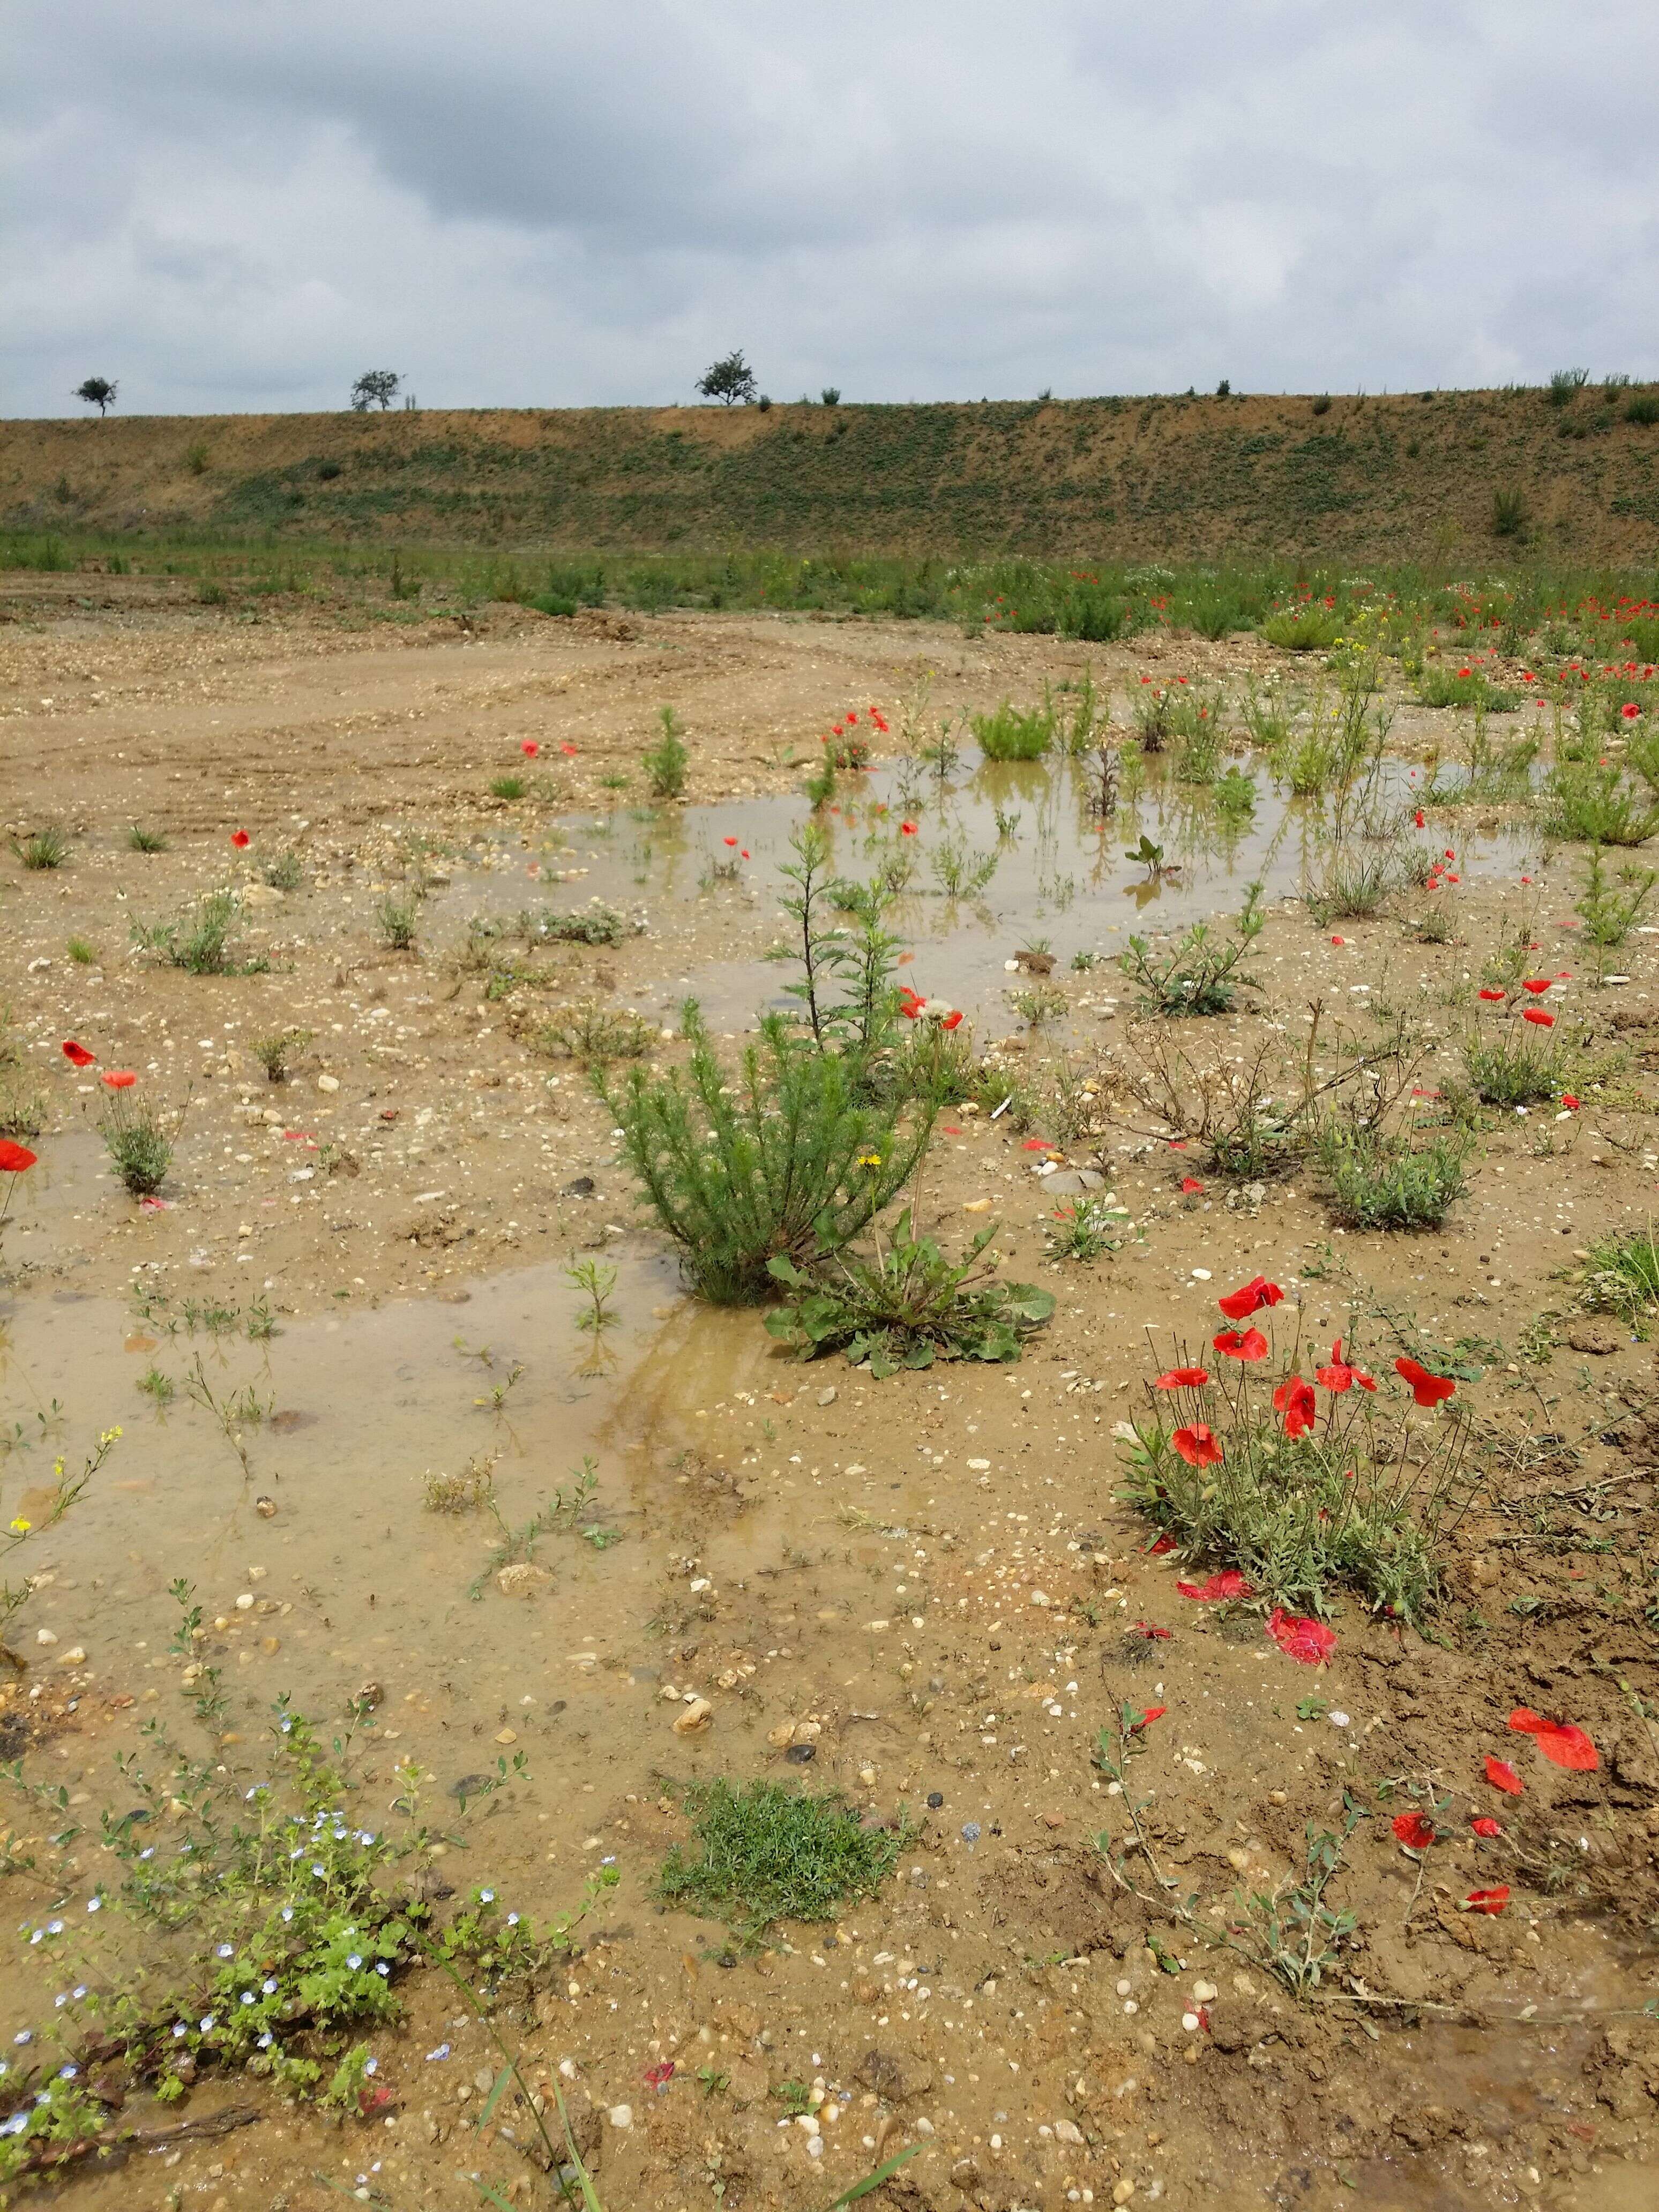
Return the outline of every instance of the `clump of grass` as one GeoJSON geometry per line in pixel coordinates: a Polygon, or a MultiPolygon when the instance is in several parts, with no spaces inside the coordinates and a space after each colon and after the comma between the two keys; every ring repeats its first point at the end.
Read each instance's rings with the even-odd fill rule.
{"type": "Polygon", "coordinates": [[[1260,902],[1260,881],[1248,886],[1246,902],[1230,937],[1221,938],[1206,923],[1194,923],[1171,948],[1157,952],[1143,937],[1132,937],[1120,963],[1127,979],[1136,986],[1147,1009],[1165,1016],[1221,1014],[1231,1012],[1240,988],[1255,988],[1243,963],[1266,923],[1260,902]]]}
{"type": "Polygon", "coordinates": [[[261,957],[236,963],[229,957],[229,941],[238,917],[238,902],[233,892],[224,889],[207,895],[199,902],[193,915],[149,927],[135,921],[130,927],[134,943],[177,969],[196,975],[249,974],[265,971],[270,963],[261,957]]]}
{"type": "Polygon", "coordinates": [[[656,1077],[633,1070],[624,1089],[598,1086],[615,1122],[623,1128],[624,1154],[662,1228],[678,1246],[693,1288],[716,1304],[757,1302],[772,1291],[769,1261],[780,1256],[803,1267],[841,1249],[864,1230],[901,1190],[926,1147],[938,1106],[925,1099],[908,1133],[901,1133],[896,1113],[860,1103],[855,1068],[793,1036],[780,1017],[769,1018],[735,1072],[721,1065],[693,1004],[687,1004],[684,1029],[691,1046],[689,1067],[656,1077]]]}
{"type": "Polygon", "coordinates": [[[1259,623],[1259,633],[1267,641],[1286,650],[1298,652],[1329,650],[1342,634],[1342,621],[1336,611],[1312,605],[1272,612],[1259,623]]]}
{"type": "Polygon", "coordinates": [[[261,878],[267,886],[286,892],[299,890],[303,880],[301,858],[297,850],[291,846],[263,863],[260,871],[261,878]]]}
{"type": "Polygon", "coordinates": [[[1477,1029],[1464,1042],[1463,1056],[1467,1078],[1476,1097],[1484,1104],[1509,1109],[1537,1103],[1553,1097],[1563,1087],[1564,1048],[1553,1034],[1540,1039],[1529,1029],[1523,1031],[1517,1023],[1506,1021],[1492,1029],[1477,1029]]]}
{"type": "Polygon", "coordinates": [[[1214,782],[1212,794],[1218,813],[1230,823],[1243,823],[1254,812],[1257,799],[1257,789],[1253,778],[1238,768],[1231,768],[1214,782]]]}
{"type": "Polygon", "coordinates": [[[614,946],[621,944],[629,932],[625,918],[610,908],[596,903],[580,913],[560,915],[545,910],[520,916],[519,929],[527,942],[561,942],[597,946],[614,946]]]}
{"type": "Polygon", "coordinates": [[[586,999],[558,1010],[534,1029],[530,1040],[533,1048],[545,1054],[576,1059],[589,1066],[646,1056],[659,1037],[655,1025],[634,1012],[608,1008],[595,999],[586,999]]]}
{"type": "Polygon", "coordinates": [[[390,950],[411,951],[416,945],[421,901],[418,891],[395,892],[388,890],[380,899],[374,908],[374,920],[382,941],[390,950]]]}
{"type": "Polygon", "coordinates": [[[684,1802],[693,1824],[692,1843],[671,1848],[658,1876],[657,1893],[664,1903],[726,1922],[745,1943],[754,1943],[775,1921],[830,1922],[860,1899],[874,1897],[894,1869],[908,1836],[904,1828],[866,1830],[857,1812],[835,1794],[817,1796],[761,1780],[737,1786],[723,1777],[688,1788],[684,1802]]]}
{"type": "Polygon", "coordinates": [[[1443,900],[1425,908],[1411,926],[1416,941],[1425,944],[1442,945],[1452,942],[1455,935],[1455,915],[1452,908],[1443,900]]]}
{"type": "Polygon", "coordinates": [[[1514,713],[1522,704],[1521,693],[1493,684],[1483,671],[1466,669],[1453,671],[1440,665],[1425,667],[1418,683],[1419,702],[1432,708],[1478,708],[1488,713],[1514,713]]]}
{"type": "Polygon", "coordinates": [[[1164,686],[1144,686],[1133,698],[1132,710],[1137,736],[1142,750],[1150,755],[1164,751],[1173,729],[1174,704],[1164,686]]]}
{"type": "Polygon", "coordinates": [[[1091,1191],[1057,1207],[1047,1232],[1051,1251],[1056,1258],[1087,1262],[1121,1248],[1131,1226],[1127,1209],[1119,1204],[1115,1193],[1091,1191]]]}
{"type": "Polygon", "coordinates": [[[60,824],[46,824],[21,838],[13,837],[10,842],[12,849],[25,869],[36,872],[53,871],[62,866],[68,859],[70,848],[68,833],[60,824]]]}
{"type": "Polygon", "coordinates": [[[503,774],[492,778],[488,787],[489,795],[502,801],[517,801],[525,796],[527,787],[524,778],[515,774],[503,774]]]}
{"type": "Polygon", "coordinates": [[[155,1110],[147,1100],[135,1100],[128,1089],[109,1092],[98,1125],[111,1161],[128,1192],[135,1196],[149,1196],[159,1190],[172,1163],[173,1148],[155,1110]]]}
{"type": "Polygon", "coordinates": [[[263,1068],[268,1080],[273,1083],[283,1081],[289,1073],[291,1058],[312,1040],[312,1031],[290,1027],[278,1033],[253,1040],[250,1048],[255,1058],[263,1068]]]}
{"type": "Polygon", "coordinates": [[[931,1238],[915,1234],[911,1209],[905,1208],[887,1241],[878,1234],[871,1259],[840,1255],[808,1273],[781,1256],[770,1261],[769,1272],[791,1294],[783,1308],[767,1316],[767,1331],[807,1360],[841,1349],[854,1366],[866,1363],[878,1380],[903,1369],[926,1369],[939,1360],[1012,1361],[1018,1358],[1022,1337],[1052,1316],[1054,1296],[1030,1285],[997,1280],[994,1263],[981,1267],[981,1258],[997,1231],[993,1224],[976,1232],[961,1261],[950,1261],[931,1238]]]}
{"type": "Polygon", "coordinates": [[[1650,1224],[1644,1230],[1597,1238],[1590,1244],[1584,1270],[1584,1303],[1593,1310],[1612,1312],[1631,1321],[1659,1305],[1659,1242],[1650,1224]]]}
{"type": "Polygon", "coordinates": [[[89,966],[96,964],[99,958],[97,949],[88,939],[72,935],[66,942],[66,953],[71,963],[79,966],[89,966]]]}
{"type": "Polygon", "coordinates": [[[458,1473],[428,1473],[423,1486],[423,1506],[426,1510],[442,1515],[458,1516],[471,1511],[489,1502],[493,1498],[495,1467],[501,1455],[498,1449],[473,1454],[458,1473]]]}
{"type": "Polygon", "coordinates": [[[1275,1397],[1297,1382],[1310,1401],[1308,1422],[1292,1434],[1255,1368],[1221,1358],[1231,1372],[1192,1387],[1156,1390],[1154,1413],[1133,1425],[1124,1498],[1176,1540],[1193,1565],[1237,1570],[1254,1598],[1324,1616],[1340,1589],[1354,1592],[1376,1609],[1420,1625],[1439,1591],[1442,1548],[1474,1501],[1477,1485],[1464,1469],[1474,1423],[1455,1400],[1424,1422],[1409,1411],[1391,1420],[1378,1394],[1352,1382],[1344,1391],[1280,1376],[1275,1397]]]}
{"type": "Polygon", "coordinates": [[[1329,1206],[1335,1218],[1347,1226],[1374,1230],[1407,1230],[1440,1227],[1452,1205],[1468,1192],[1466,1169],[1474,1142],[1469,1134],[1437,1134],[1421,1147],[1407,1148],[1398,1138],[1366,1127],[1346,1127],[1334,1119],[1322,1130],[1316,1157],[1328,1184],[1329,1206]]]}
{"type": "Polygon", "coordinates": [[[672,706],[665,706],[658,710],[659,733],[654,744],[641,756],[652,797],[662,799],[676,798],[684,792],[689,767],[689,749],[684,741],[684,728],[672,706]]]}
{"type": "Polygon", "coordinates": [[[15,1140],[37,1136],[45,1124],[44,1092],[26,1051],[13,1030],[10,1008],[0,1006],[0,1136],[15,1140]]]}
{"type": "Polygon", "coordinates": [[[1063,990],[1054,985],[1040,983],[1031,988],[1018,989],[1009,993],[1010,1006],[1018,1018],[1031,1029],[1042,1028],[1066,1012],[1069,1003],[1063,990]]]}
{"type": "Polygon", "coordinates": [[[1304,903],[1311,918],[1322,928],[1336,919],[1365,919],[1373,917],[1401,881],[1403,873],[1397,853],[1391,845],[1352,847],[1341,843],[1334,847],[1327,858],[1323,879],[1317,888],[1304,892],[1304,903]]]}
{"type": "Polygon", "coordinates": [[[1559,761],[1547,784],[1547,834],[1563,840],[1601,846],[1631,847],[1638,845],[1659,830],[1659,805],[1629,785],[1619,764],[1602,766],[1583,761],[1559,761]]]}
{"type": "Polygon", "coordinates": [[[997,762],[1034,760],[1047,753],[1055,740],[1055,718],[1052,705],[1047,700],[1040,706],[1021,710],[1005,699],[992,713],[970,715],[970,726],[986,759],[997,762]]]}
{"type": "Polygon", "coordinates": [[[152,854],[167,850],[167,841],[163,834],[135,823],[129,825],[127,844],[131,850],[143,854],[152,854]]]}

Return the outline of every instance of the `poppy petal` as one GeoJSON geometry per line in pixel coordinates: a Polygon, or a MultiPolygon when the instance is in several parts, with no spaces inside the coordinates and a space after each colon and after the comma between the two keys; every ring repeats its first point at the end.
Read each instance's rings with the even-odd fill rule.
{"type": "Polygon", "coordinates": [[[1280,1607],[1275,1607],[1267,1622],[1267,1632],[1287,1655],[1304,1663],[1319,1665],[1329,1659],[1338,1645],[1334,1632],[1315,1619],[1289,1615],[1280,1607]]]}
{"type": "Polygon", "coordinates": [[[1506,1794],[1517,1796],[1522,1793],[1525,1785],[1516,1770],[1509,1763],[1489,1755],[1485,1761],[1485,1776],[1489,1784],[1506,1794]]]}

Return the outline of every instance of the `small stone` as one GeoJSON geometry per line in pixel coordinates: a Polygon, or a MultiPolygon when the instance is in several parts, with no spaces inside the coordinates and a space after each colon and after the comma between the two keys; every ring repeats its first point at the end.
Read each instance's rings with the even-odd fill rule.
{"type": "Polygon", "coordinates": [[[60,1663],[67,1665],[76,1665],[84,1662],[87,1655],[83,1647],[77,1645],[70,1648],[60,1655],[60,1663]]]}
{"type": "Polygon", "coordinates": [[[1125,2177],[1119,2179],[1114,2185],[1112,2192],[1112,2202],[1115,2206],[1121,2207],[1127,2204],[1135,2194],[1136,2184],[1131,2178],[1125,2177]]]}
{"type": "Polygon", "coordinates": [[[993,1207],[994,1202],[990,1198],[965,1201],[962,1210],[972,1214],[979,1214],[989,1212],[993,1207]]]}
{"type": "Polygon", "coordinates": [[[836,1401],[837,1395],[836,1389],[833,1386],[829,1386],[817,1393],[816,1402],[820,1407],[828,1407],[836,1401]]]}
{"type": "Polygon", "coordinates": [[[340,1085],[339,1079],[336,1077],[325,1073],[319,1076],[317,1082],[317,1086],[319,1091],[331,1094],[338,1091],[340,1085]]]}
{"type": "Polygon", "coordinates": [[[707,1698],[695,1698],[684,1706],[672,1723],[673,1733],[684,1735],[699,1731],[711,1723],[714,1707],[707,1698]]]}
{"type": "Polygon", "coordinates": [[[531,1597],[552,1580],[550,1571],[533,1563],[518,1562],[501,1568],[495,1577],[497,1589],[503,1595],[510,1597],[531,1597]]]}
{"type": "Polygon", "coordinates": [[[1195,2001],[1201,2004],[1215,2001],[1218,1995],[1218,1986],[1210,1981],[1199,1981],[1194,1984],[1193,1995],[1195,2001]]]}
{"type": "Polygon", "coordinates": [[[1056,2140],[1072,2146],[1082,2146],[1085,2139],[1080,2130],[1073,2121],[1061,2118],[1054,2124],[1054,2134],[1056,2140]]]}
{"type": "Polygon", "coordinates": [[[276,1501],[268,1495],[261,1495],[255,1499],[255,1510],[260,1517],[266,1519],[274,1517],[277,1510],[276,1501]]]}
{"type": "Polygon", "coordinates": [[[498,1745],[509,1746],[518,1741],[516,1732],[510,1728],[504,1728],[495,1733],[494,1740],[498,1745]]]}
{"type": "Polygon", "coordinates": [[[269,1656],[273,1656],[282,1649],[280,1639],[274,1636],[268,1636],[261,1639],[261,1650],[269,1656]]]}
{"type": "Polygon", "coordinates": [[[607,2117],[611,2125],[620,2130],[625,2130],[630,2128],[633,2123],[633,2113],[631,2106],[623,2103],[609,2108],[607,2117]]]}
{"type": "Polygon", "coordinates": [[[43,1627],[36,1631],[36,1644],[44,1647],[56,1646],[59,1639],[55,1632],[47,1628],[43,1627]]]}
{"type": "Polygon", "coordinates": [[[255,1601],[253,1593],[245,1592],[238,1595],[234,1601],[236,1610],[244,1612],[252,1611],[255,1601]]]}

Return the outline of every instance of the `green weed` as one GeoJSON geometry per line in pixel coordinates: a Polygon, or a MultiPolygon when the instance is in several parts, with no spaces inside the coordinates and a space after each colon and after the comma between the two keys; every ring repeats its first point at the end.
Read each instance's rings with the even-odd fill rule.
{"type": "Polygon", "coordinates": [[[689,750],[684,742],[683,727],[672,706],[665,706],[658,710],[659,734],[655,743],[642,754],[641,762],[653,797],[661,799],[678,797],[684,788],[689,766],[689,750]]]}
{"type": "Polygon", "coordinates": [[[904,1825],[868,1831],[855,1811],[834,1795],[816,1796],[759,1780],[737,1787],[722,1777],[689,1787],[684,1802],[693,1824],[692,1843],[671,1849],[659,1875],[656,1893],[665,1904],[726,1921],[746,1944],[756,1942],[777,1919],[817,1923],[831,1920],[861,1899],[874,1897],[894,1870],[908,1832],[904,1825]]]}

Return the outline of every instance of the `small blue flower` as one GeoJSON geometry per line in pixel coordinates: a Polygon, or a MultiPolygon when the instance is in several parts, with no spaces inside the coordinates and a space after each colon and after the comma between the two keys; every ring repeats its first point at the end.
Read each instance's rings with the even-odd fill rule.
{"type": "Polygon", "coordinates": [[[314,1877],[320,1878],[325,1877],[326,1870],[325,1866],[321,1863],[313,1863],[311,1869],[311,1872],[314,1877]]]}
{"type": "Polygon", "coordinates": [[[240,1993],[240,2002],[245,2006],[252,2006],[256,2002],[256,1994],[250,1990],[240,1993]]]}
{"type": "Polygon", "coordinates": [[[374,1972],[383,1978],[389,1977],[390,1966],[383,1961],[375,1966],[374,1972]]]}
{"type": "Polygon", "coordinates": [[[147,1847],[138,1854],[139,1862],[146,1862],[154,1856],[154,1847],[147,1847]]]}
{"type": "Polygon", "coordinates": [[[173,2035],[175,2039],[183,2039],[188,2032],[186,2025],[181,2022],[173,2024],[173,2035]]]}
{"type": "Polygon", "coordinates": [[[54,2008],[61,2008],[68,2002],[68,1992],[58,1994],[54,1999],[54,2008]]]}
{"type": "Polygon", "coordinates": [[[378,2071],[378,2060],[372,2057],[365,2061],[365,2074],[372,2075],[378,2071]]]}
{"type": "Polygon", "coordinates": [[[31,1945],[38,1945],[43,1939],[45,1932],[44,1929],[37,1928],[31,1934],[30,1940],[31,1945]]]}
{"type": "Polygon", "coordinates": [[[270,2048],[274,2039],[272,2034],[267,2030],[258,2039],[258,2047],[261,2049],[270,2048]]]}
{"type": "Polygon", "coordinates": [[[101,1910],[103,1901],[101,1897],[94,1896],[88,1901],[86,1909],[88,1913],[94,1913],[101,1910]]]}
{"type": "Polygon", "coordinates": [[[227,1942],[217,1947],[216,1955],[222,1959],[227,1959],[234,1956],[234,1947],[227,1942]]]}
{"type": "Polygon", "coordinates": [[[479,1892],[479,1902],[487,1905],[495,1902],[495,1894],[493,1891],[486,1889],[479,1892]]]}
{"type": "Polygon", "coordinates": [[[511,1928],[520,1924],[520,1916],[516,1911],[508,1914],[507,1920],[507,1925],[511,1928]]]}
{"type": "Polygon", "coordinates": [[[204,2015],[199,2024],[201,2032],[207,2034],[215,2026],[215,2016],[211,2014],[204,2015]]]}
{"type": "Polygon", "coordinates": [[[346,1962],[349,1969],[356,1971],[361,1968],[363,1962],[360,1954],[352,1954],[348,1956],[346,1962]]]}
{"type": "Polygon", "coordinates": [[[15,2113],[9,2119],[0,2125],[0,2136],[12,2136],[21,2133],[28,2124],[29,2114],[26,2111],[15,2113]]]}
{"type": "Polygon", "coordinates": [[[292,1922],[294,1912],[292,1906],[283,1906],[281,1911],[281,1917],[284,1923],[292,1922]]]}
{"type": "Polygon", "coordinates": [[[451,2047],[448,2043],[443,2043],[426,2054],[428,2063],[446,2060],[450,2056],[451,2047]]]}
{"type": "Polygon", "coordinates": [[[71,1994],[76,2000],[83,1999],[88,1993],[87,1984],[76,1985],[71,1994]]]}
{"type": "Polygon", "coordinates": [[[24,2030],[17,2033],[14,2038],[14,2042],[20,2045],[26,2045],[33,2042],[33,2031],[24,2030]]]}
{"type": "Polygon", "coordinates": [[[79,2069],[74,2063],[65,2065],[58,2069],[58,2079],[73,2080],[77,2078],[79,2069]]]}
{"type": "Polygon", "coordinates": [[[268,1978],[262,1984],[263,1993],[267,1996],[275,1994],[278,1987],[277,1980],[274,1978],[268,1978]]]}
{"type": "Polygon", "coordinates": [[[374,1832],[364,1831],[360,1832],[358,1839],[361,1844],[366,1847],[374,1845],[377,1839],[374,1832]]]}
{"type": "Polygon", "coordinates": [[[56,1919],[47,1923],[47,1932],[54,1936],[60,1934],[64,1931],[64,1923],[60,1919],[56,1919]]]}

